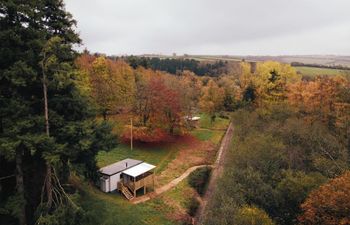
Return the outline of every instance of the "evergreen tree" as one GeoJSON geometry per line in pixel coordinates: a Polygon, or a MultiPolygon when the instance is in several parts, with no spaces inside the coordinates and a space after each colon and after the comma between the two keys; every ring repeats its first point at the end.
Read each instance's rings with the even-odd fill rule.
{"type": "Polygon", "coordinates": [[[10,177],[0,181],[5,188],[1,190],[0,207],[6,216],[0,216],[0,221],[5,221],[9,223],[32,224],[38,219],[43,223],[50,224],[62,218],[62,204],[68,204],[67,211],[72,207],[78,209],[65,192],[61,185],[67,182],[70,171],[75,170],[89,178],[95,177],[96,171],[95,155],[99,149],[107,149],[113,145],[115,139],[110,133],[111,128],[106,124],[99,124],[94,120],[95,115],[88,102],[76,86],[73,62],[76,56],[72,46],[79,43],[80,39],[74,31],[75,22],[70,14],[66,12],[62,0],[30,0],[26,1],[14,0],[6,0],[0,2],[0,139],[0,166],[1,176],[10,175],[10,177]],[[55,217],[59,213],[61,217],[55,217]],[[47,100],[45,105],[44,96],[47,100]]]}

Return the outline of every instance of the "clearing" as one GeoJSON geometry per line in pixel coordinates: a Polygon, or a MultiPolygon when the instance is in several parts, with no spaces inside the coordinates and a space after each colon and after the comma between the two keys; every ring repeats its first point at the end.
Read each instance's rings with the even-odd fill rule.
{"type": "MultiPolygon", "coordinates": [[[[195,190],[189,186],[186,176],[181,176],[191,167],[202,165],[213,164],[215,160],[219,144],[229,123],[228,118],[217,118],[215,122],[211,123],[209,115],[201,114],[200,126],[185,135],[176,137],[171,142],[152,144],[135,144],[134,149],[130,150],[129,144],[119,144],[117,148],[108,152],[100,151],[97,157],[97,163],[99,167],[127,158],[133,158],[145,161],[157,166],[155,171],[156,175],[156,190],[172,181],[176,179],[176,186],[174,184],[156,197],[146,202],[135,205],[128,201],[121,195],[114,193],[103,193],[97,187],[83,182],[83,196],[80,202],[82,202],[82,207],[88,211],[89,219],[85,224],[125,224],[126,220],[130,224],[181,224],[192,220],[188,213],[192,197],[199,197],[195,190]]],[[[115,122],[115,130],[120,130],[121,126],[120,122],[115,122]]],[[[138,197],[142,194],[138,192],[138,197]]]]}
{"type": "Polygon", "coordinates": [[[298,72],[305,76],[309,76],[312,77],[320,75],[320,76],[327,75],[332,76],[337,75],[341,75],[346,73],[350,73],[350,71],[346,70],[333,69],[327,68],[309,67],[304,67],[300,66],[302,67],[294,67],[296,70],[298,72]]]}

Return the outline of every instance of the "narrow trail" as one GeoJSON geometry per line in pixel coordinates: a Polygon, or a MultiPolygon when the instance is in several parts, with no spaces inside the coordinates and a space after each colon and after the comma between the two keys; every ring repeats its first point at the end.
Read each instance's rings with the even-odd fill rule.
{"type": "Polygon", "coordinates": [[[213,166],[213,168],[205,195],[203,196],[202,201],[197,211],[194,221],[195,224],[201,224],[203,221],[207,204],[208,202],[212,197],[218,179],[222,174],[224,170],[224,162],[226,157],[227,151],[230,145],[232,139],[233,129],[233,125],[231,122],[221,143],[221,144],[220,148],[218,152],[217,158],[213,166]]]}
{"type": "Polygon", "coordinates": [[[174,187],[183,180],[191,173],[197,169],[203,167],[208,167],[206,166],[213,167],[210,165],[197,165],[199,166],[195,166],[188,169],[180,176],[173,180],[167,184],[161,187],[155,189],[154,192],[148,194],[137,198],[132,200],[131,202],[134,204],[138,204],[149,200],[169,190],[174,187]]]}
{"type": "MultiPolygon", "coordinates": [[[[209,198],[208,191],[212,192],[214,188],[216,177],[222,173],[223,168],[221,168],[223,163],[222,159],[224,156],[229,144],[231,140],[232,132],[232,124],[231,122],[221,143],[214,165],[200,165],[192,167],[188,169],[180,176],[163,186],[155,189],[154,192],[148,194],[137,198],[131,201],[132,204],[138,204],[149,200],[154,198],[159,195],[173,188],[187,177],[194,171],[199,168],[206,167],[208,166],[213,168],[211,177],[209,183],[208,188],[204,197],[203,198],[203,203],[198,211],[202,208],[204,209],[208,198],[209,198]]],[[[201,212],[198,212],[198,216],[202,214],[201,212]]]]}

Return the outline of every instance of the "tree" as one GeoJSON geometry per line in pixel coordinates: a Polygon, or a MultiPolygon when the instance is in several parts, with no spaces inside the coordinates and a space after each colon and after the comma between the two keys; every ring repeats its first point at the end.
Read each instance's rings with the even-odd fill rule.
{"type": "Polygon", "coordinates": [[[207,85],[202,87],[202,93],[199,104],[202,110],[203,111],[209,114],[211,118],[211,122],[215,122],[216,113],[220,111],[221,110],[223,106],[224,96],[224,90],[217,85],[212,79],[210,79],[207,85]]]}
{"type": "Polygon", "coordinates": [[[296,72],[290,65],[278,63],[278,62],[269,61],[267,62],[262,62],[257,64],[256,75],[253,82],[255,87],[257,88],[257,94],[260,100],[261,104],[266,103],[273,103],[271,104],[282,102],[287,99],[287,85],[290,83],[294,83],[300,80],[301,78],[296,72]]]}
{"type": "Polygon", "coordinates": [[[238,212],[234,220],[234,224],[245,225],[273,225],[275,224],[269,217],[266,213],[266,212],[256,207],[244,206],[238,210],[238,212]]]}
{"type": "Polygon", "coordinates": [[[309,193],[320,185],[326,181],[326,177],[323,176],[319,173],[311,173],[307,174],[302,171],[297,171],[287,170],[282,172],[283,177],[278,183],[276,188],[277,192],[278,206],[278,213],[279,221],[284,224],[296,224],[297,220],[297,215],[301,213],[300,205],[306,198],[309,193]]]}
{"type": "Polygon", "coordinates": [[[179,86],[177,91],[180,95],[181,104],[185,115],[187,116],[191,116],[191,118],[197,109],[200,96],[201,89],[201,85],[200,81],[197,76],[193,73],[189,71],[184,71],[179,78],[179,86]]]}
{"type": "Polygon", "coordinates": [[[288,88],[288,100],[291,105],[301,112],[306,114],[310,118],[314,120],[319,120],[324,122],[331,128],[335,128],[335,122],[336,116],[344,116],[342,115],[337,115],[336,108],[336,104],[346,103],[347,99],[343,94],[349,86],[349,82],[345,78],[341,76],[336,76],[334,77],[318,77],[313,81],[305,82],[307,81],[300,81],[294,84],[290,84],[288,88]]]}
{"type": "Polygon", "coordinates": [[[301,206],[303,213],[298,219],[300,224],[310,225],[313,224],[336,225],[341,225],[350,224],[350,172],[347,172],[342,175],[332,180],[313,191],[310,194],[306,200],[301,206]]]}
{"type": "MultiPolygon", "coordinates": [[[[18,3],[14,1],[1,1],[0,6],[1,13],[0,20],[1,26],[0,77],[0,99],[1,103],[0,114],[0,170],[13,174],[16,170],[17,188],[17,196],[7,189],[0,191],[2,196],[9,196],[1,200],[1,205],[7,205],[7,217],[17,217],[20,224],[33,224],[36,219],[45,219],[48,223],[58,210],[64,208],[66,213],[70,207],[65,208],[61,205],[75,206],[60,184],[65,184],[68,180],[70,171],[77,167],[80,157],[88,155],[87,161],[79,165],[88,170],[93,169],[88,166],[95,163],[96,146],[106,146],[105,139],[99,140],[96,135],[103,133],[108,137],[110,129],[99,129],[100,125],[94,121],[95,115],[90,106],[88,101],[81,93],[76,84],[76,79],[73,64],[76,54],[71,45],[81,42],[73,27],[75,23],[70,14],[65,11],[63,1],[59,0],[47,1],[31,1],[18,3]],[[49,128],[49,137],[45,131],[45,113],[49,128]],[[43,184],[48,184],[45,192],[41,192],[43,184]],[[43,82],[47,90],[43,92],[43,82]],[[46,79],[43,79],[43,71],[46,79]]],[[[7,186],[12,183],[11,178],[5,181],[7,186]]]]}

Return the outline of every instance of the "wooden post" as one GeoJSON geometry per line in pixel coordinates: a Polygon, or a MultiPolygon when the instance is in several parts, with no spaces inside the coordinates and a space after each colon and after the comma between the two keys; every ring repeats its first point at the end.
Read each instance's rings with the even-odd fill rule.
{"type": "Polygon", "coordinates": [[[136,186],[135,181],[135,176],[133,180],[134,182],[134,189],[133,192],[135,198],[136,196],[136,188],[135,184],[136,186]]]}
{"type": "Polygon", "coordinates": [[[132,151],[133,149],[133,120],[131,117],[131,130],[130,141],[130,145],[132,151]]]}
{"type": "Polygon", "coordinates": [[[152,178],[153,182],[153,191],[155,191],[155,172],[153,170],[153,176],[152,174],[153,178],[152,176],[153,180],[152,178]]]}

